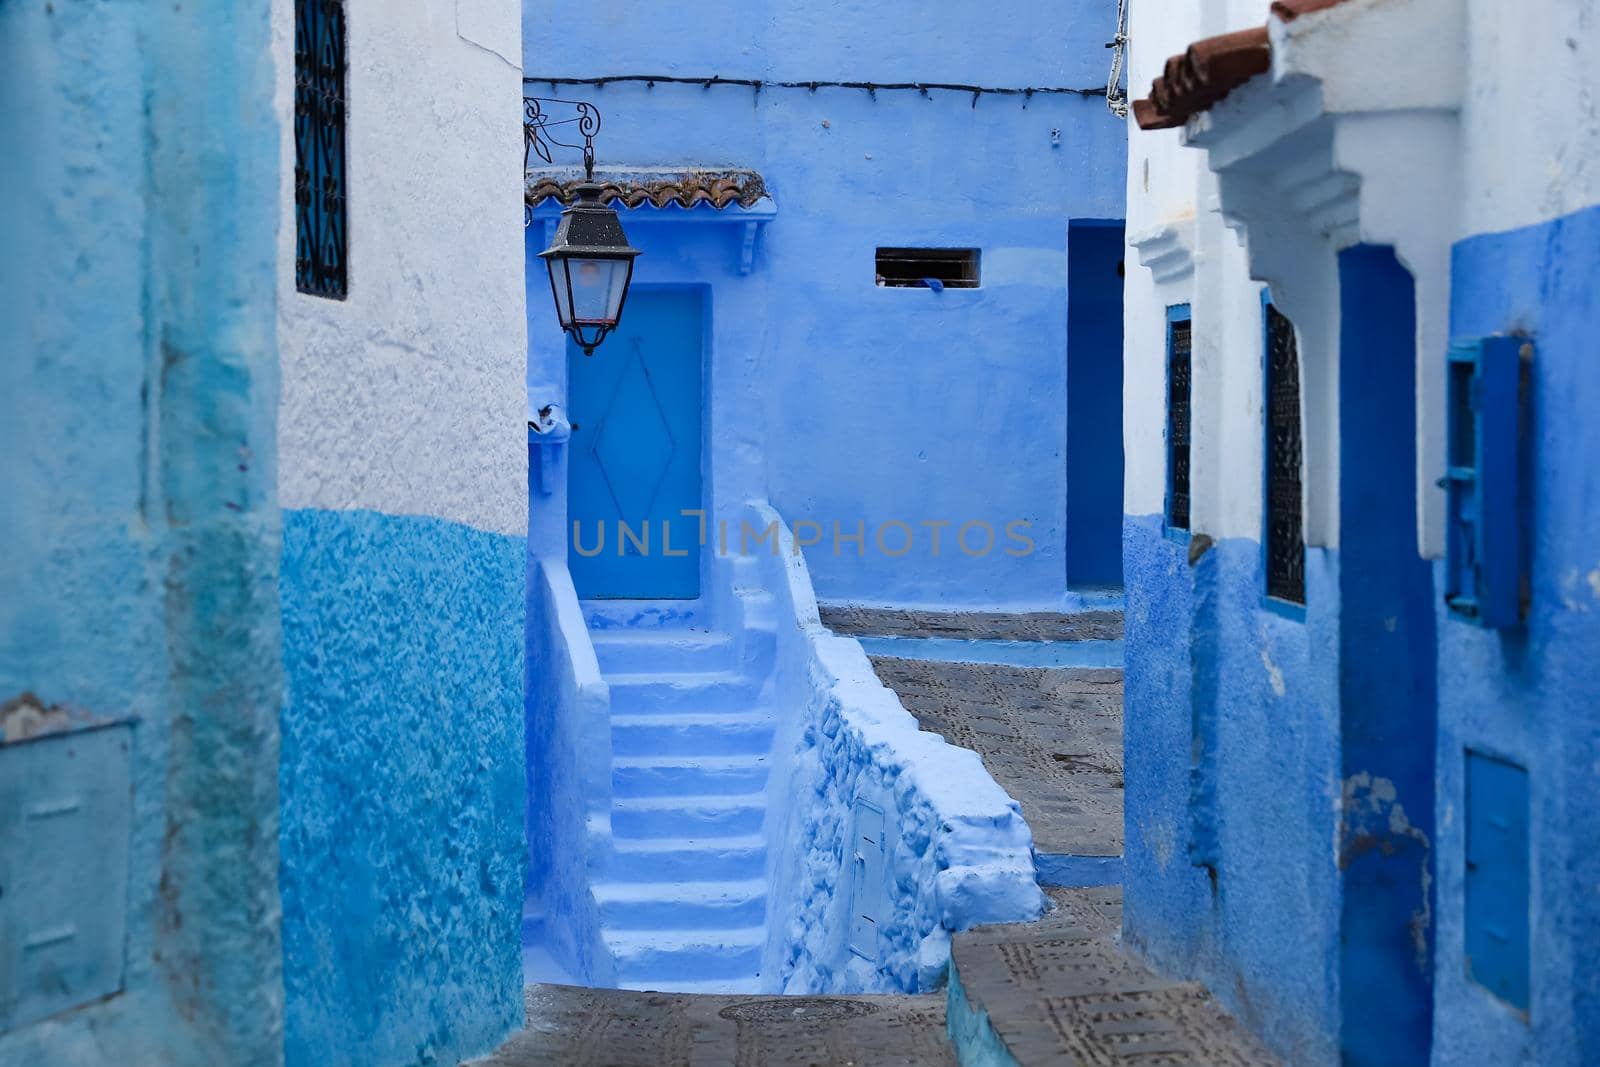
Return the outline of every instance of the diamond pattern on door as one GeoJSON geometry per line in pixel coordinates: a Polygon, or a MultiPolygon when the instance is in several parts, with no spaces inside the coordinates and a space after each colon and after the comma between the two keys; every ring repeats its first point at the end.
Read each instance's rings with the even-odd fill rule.
{"type": "Polygon", "coordinates": [[[568,411],[574,426],[568,456],[568,563],[579,597],[623,599],[697,599],[704,546],[696,513],[703,509],[701,459],[704,348],[708,311],[703,288],[645,288],[632,292],[616,333],[590,357],[568,343],[568,411]]]}
{"type": "Polygon", "coordinates": [[[619,514],[625,517],[647,515],[653,510],[676,450],[676,443],[640,350],[640,342],[634,338],[626,367],[600,418],[592,453],[619,514]]]}

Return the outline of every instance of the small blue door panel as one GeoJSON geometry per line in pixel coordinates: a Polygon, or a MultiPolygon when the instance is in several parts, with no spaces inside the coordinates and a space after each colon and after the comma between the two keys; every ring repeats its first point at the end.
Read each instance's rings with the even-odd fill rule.
{"type": "Polygon", "coordinates": [[[1529,775],[1523,767],[1468,749],[1466,753],[1466,814],[1465,941],[1466,960],[1470,977],[1512,1006],[1527,1012],[1530,998],[1530,900],[1529,775]]]}
{"type": "Polygon", "coordinates": [[[645,290],[630,294],[617,332],[587,358],[576,345],[568,343],[570,417],[574,425],[569,452],[569,565],[578,594],[584,598],[689,599],[699,596],[700,518],[683,512],[701,509],[701,378],[704,308],[700,290],[645,290]]]}

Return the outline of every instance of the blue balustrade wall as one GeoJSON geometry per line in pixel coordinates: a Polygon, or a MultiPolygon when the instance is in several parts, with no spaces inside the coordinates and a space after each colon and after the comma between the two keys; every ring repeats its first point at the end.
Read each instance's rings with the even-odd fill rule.
{"type": "MultiPolygon", "coordinates": [[[[1592,208],[1538,226],[1466,239],[1454,248],[1451,328],[1455,337],[1527,333],[1536,347],[1529,371],[1530,421],[1525,439],[1530,508],[1523,517],[1531,533],[1530,608],[1525,625],[1498,630],[1482,629],[1439,613],[1438,866],[1438,957],[1434,1030],[1436,1062],[1530,1064],[1571,1067],[1600,1060],[1600,866],[1600,666],[1600,463],[1600,374],[1595,373],[1594,342],[1600,326],[1600,208],[1592,208]],[[1531,988],[1527,1013],[1501,1001],[1469,977],[1464,924],[1465,844],[1465,751],[1470,748],[1524,767],[1530,780],[1531,988]]],[[[1442,604],[1443,571],[1435,572],[1442,604]]]]}

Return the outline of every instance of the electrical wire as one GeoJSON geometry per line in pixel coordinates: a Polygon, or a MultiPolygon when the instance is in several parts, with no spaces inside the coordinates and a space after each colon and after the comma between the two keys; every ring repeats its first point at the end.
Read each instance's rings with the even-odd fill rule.
{"type": "Polygon", "coordinates": [[[707,90],[715,86],[747,87],[757,92],[772,89],[802,89],[813,92],[826,87],[864,91],[874,98],[879,91],[916,91],[924,96],[938,90],[971,94],[973,108],[983,95],[1022,96],[1024,108],[1034,95],[1073,95],[1085,97],[1106,96],[1107,89],[1045,86],[1039,87],[1004,87],[942,82],[887,82],[824,80],[771,80],[723,77],[719,75],[706,77],[631,74],[590,77],[554,77],[528,76],[523,79],[525,85],[574,86],[602,87],[616,83],[644,83],[648,89],[660,84],[697,85],[707,90]]]}

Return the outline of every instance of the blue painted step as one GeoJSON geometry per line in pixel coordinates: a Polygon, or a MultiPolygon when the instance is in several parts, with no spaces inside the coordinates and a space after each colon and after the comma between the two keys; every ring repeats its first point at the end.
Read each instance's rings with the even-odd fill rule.
{"type": "Polygon", "coordinates": [[[611,880],[618,882],[633,880],[643,881],[738,880],[764,877],[766,866],[765,837],[759,834],[728,837],[706,838],[659,838],[613,839],[611,863],[607,869],[611,880]]]}
{"type": "Polygon", "coordinates": [[[761,680],[732,671],[680,672],[658,672],[617,673],[604,675],[610,687],[612,716],[639,713],[657,714],[672,711],[707,712],[720,710],[743,711],[754,702],[762,687],[761,680]]]}
{"type": "Polygon", "coordinates": [[[661,756],[678,754],[721,755],[741,754],[760,755],[769,752],[775,727],[771,715],[763,711],[721,714],[674,712],[612,716],[613,753],[617,755],[661,756]]]}
{"type": "Polygon", "coordinates": [[[757,834],[761,832],[766,810],[766,797],[763,792],[743,794],[698,796],[677,795],[617,798],[613,800],[612,833],[619,838],[723,836],[757,834]]]}
{"type": "Polygon", "coordinates": [[[606,674],[672,669],[677,670],[710,671],[732,669],[736,664],[739,643],[728,633],[691,629],[596,631],[592,638],[600,668],[606,674]]]}
{"type": "MultiPolygon", "coordinates": [[[[714,992],[759,992],[760,957],[765,938],[767,849],[764,831],[769,755],[775,732],[775,714],[764,696],[775,655],[776,627],[766,620],[729,634],[699,626],[695,611],[668,605],[616,603],[591,609],[592,640],[610,691],[612,760],[611,850],[601,879],[592,885],[605,941],[616,960],[619,983],[629,987],[714,992]]],[[[771,610],[770,597],[740,595],[745,620],[771,610]]]]}
{"type": "Polygon", "coordinates": [[[765,786],[768,774],[768,759],[764,756],[737,755],[716,757],[679,755],[660,756],[618,756],[613,758],[613,787],[615,796],[621,798],[637,796],[738,794],[759,791],[765,786]]]}
{"type": "Polygon", "coordinates": [[[596,885],[593,890],[602,921],[608,929],[622,930],[687,929],[735,929],[764,923],[767,886],[764,877],[734,881],[708,882],[615,882],[596,885]]]}
{"type": "Polygon", "coordinates": [[[663,988],[654,982],[673,983],[672,988],[682,981],[704,981],[720,979],[746,979],[759,973],[761,954],[766,937],[764,925],[720,931],[688,930],[605,931],[603,936],[617,963],[619,981],[635,988],[663,988]]]}

